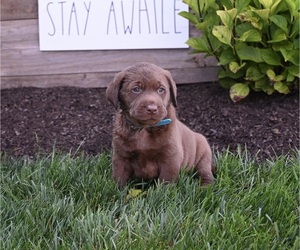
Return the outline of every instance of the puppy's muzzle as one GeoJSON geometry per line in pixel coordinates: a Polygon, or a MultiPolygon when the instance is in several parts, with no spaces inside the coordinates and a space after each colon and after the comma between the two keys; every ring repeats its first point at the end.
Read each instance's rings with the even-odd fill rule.
{"type": "Polygon", "coordinates": [[[158,111],[158,106],[154,103],[150,103],[152,104],[148,104],[146,107],[146,110],[147,114],[152,115],[157,113],[158,111]]]}
{"type": "Polygon", "coordinates": [[[139,121],[148,123],[152,124],[158,122],[162,119],[164,119],[167,114],[166,108],[164,107],[163,103],[155,101],[151,99],[150,100],[148,99],[149,100],[144,100],[135,104],[130,110],[130,115],[135,119],[139,121]]]}

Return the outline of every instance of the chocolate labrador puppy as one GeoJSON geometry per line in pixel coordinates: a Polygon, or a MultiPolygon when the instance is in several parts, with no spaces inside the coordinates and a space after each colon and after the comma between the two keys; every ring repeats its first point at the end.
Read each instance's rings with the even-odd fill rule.
{"type": "Polygon", "coordinates": [[[169,72],[153,64],[145,63],[137,63],[117,74],[112,82],[108,87],[106,91],[106,95],[108,99],[114,106],[117,112],[115,117],[112,143],[113,149],[113,176],[120,186],[124,186],[129,179],[134,178],[139,178],[147,180],[158,178],[162,182],[170,182],[176,180],[179,174],[180,168],[184,167],[195,170],[197,174],[201,179],[202,185],[207,185],[214,181],[211,149],[205,137],[192,131],[177,119],[175,108],[177,104],[176,96],[177,92],[176,85],[169,72]]]}

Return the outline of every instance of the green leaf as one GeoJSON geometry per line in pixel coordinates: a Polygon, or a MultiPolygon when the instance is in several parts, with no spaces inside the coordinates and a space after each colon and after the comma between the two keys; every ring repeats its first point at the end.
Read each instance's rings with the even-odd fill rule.
{"type": "MultiPolygon", "coordinates": [[[[214,12],[219,9],[219,5],[217,4],[215,0],[204,0],[206,1],[201,1],[199,2],[203,2],[205,7],[204,10],[204,12],[207,12],[209,10],[213,10],[213,12],[214,12]]],[[[198,0],[197,0],[198,2],[200,1],[198,0]]]]}
{"type": "Polygon", "coordinates": [[[196,0],[183,0],[183,2],[187,4],[195,13],[199,14],[198,7],[198,1],[196,0]]]}
{"type": "Polygon", "coordinates": [[[274,15],[269,18],[274,24],[280,28],[286,33],[288,32],[287,26],[288,24],[287,19],[282,15],[274,15]]]}
{"type": "Polygon", "coordinates": [[[282,94],[286,94],[290,93],[290,91],[287,85],[281,82],[275,82],[274,87],[274,89],[278,91],[278,92],[282,94]]]}
{"type": "Polygon", "coordinates": [[[236,82],[234,79],[227,77],[228,78],[223,78],[219,79],[219,82],[222,87],[226,89],[230,89],[236,82]]]}
{"type": "Polygon", "coordinates": [[[195,15],[192,14],[186,11],[181,11],[183,12],[178,13],[179,15],[187,19],[192,23],[196,25],[198,22],[199,24],[199,22],[195,15]]]}
{"type": "Polygon", "coordinates": [[[264,24],[261,20],[257,21],[253,21],[255,20],[251,21],[252,26],[260,30],[262,30],[264,26],[264,24]]]}
{"type": "Polygon", "coordinates": [[[282,0],[275,0],[275,2],[273,1],[274,2],[272,6],[270,11],[270,15],[273,15],[275,14],[280,10],[277,8],[279,4],[280,4],[282,0]]]}
{"type": "Polygon", "coordinates": [[[235,18],[237,13],[237,9],[235,8],[228,10],[220,10],[216,11],[217,14],[220,18],[223,24],[227,27],[231,28],[233,24],[233,22],[235,18]]]}
{"type": "Polygon", "coordinates": [[[238,79],[242,77],[243,77],[244,73],[245,72],[239,71],[235,73],[233,73],[230,69],[226,67],[226,69],[221,69],[218,73],[218,77],[219,79],[226,78],[238,79]]]}
{"type": "Polygon", "coordinates": [[[300,76],[299,67],[295,65],[287,67],[289,73],[299,78],[300,78],[300,76]]]}
{"type": "Polygon", "coordinates": [[[288,82],[293,82],[295,80],[295,76],[289,73],[288,74],[286,80],[288,82]]]}
{"type": "Polygon", "coordinates": [[[209,13],[205,16],[205,20],[202,21],[204,22],[199,22],[196,26],[197,29],[201,30],[204,34],[208,34],[211,33],[212,30],[214,25],[218,25],[220,21],[220,20],[219,16],[212,12],[210,13],[209,13]]]}
{"type": "Polygon", "coordinates": [[[251,9],[254,14],[255,14],[267,24],[270,13],[270,10],[268,9],[257,9],[251,8],[251,5],[250,7],[251,9]]]}
{"type": "Polygon", "coordinates": [[[240,66],[239,65],[237,62],[230,62],[229,65],[229,69],[234,73],[236,73],[239,69],[240,66]]]}
{"type": "Polygon", "coordinates": [[[251,66],[247,69],[245,79],[251,81],[256,81],[264,77],[266,75],[264,74],[259,70],[257,66],[251,66]]]}
{"type": "Polygon", "coordinates": [[[230,63],[231,62],[236,60],[237,58],[238,57],[234,54],[232,49],[231,48],[226,50],[225,50],[221,52],[219,59],[219,64],[221,65],[225,65],[230,63]]]}
{"type": "Polygon", "coordinates": [[[223,43],[228,45],[232,47],[231,42],[232,35],[230,29],[228,27],[222,26],[214,26],[214,27],[212,31],[213,35],[220,41],[223,43]]]}
{"type": "Polygon", "coordinates": [[[285,62],[289,61],[293,56],[295,54],[295,50],[290,50],[280,49],[280,51],[284,58],[285,62]]]}
{"type": "Polygon", "coordinates": [[[210,52],[209,48],[205,39],[206,38],[200,37],[202,38],[191,38],[187,40],[186,44],[193,48],[199,53],[199,52],[208,53],[210,52]]]}
{"type": "Polygon", "coordinates": [[[263,6],[265,9],[269,9],[272,11],[270,12],[271,14],[275,13],[277,6],[280,4],[281,0],[259,0],[259,1],[263,6]]]}
{"type": "Polygon", "coordinates": [[[264,61],[261,54],[261,50],[258,48],[250,46],[237,46],[236,49],[236,51],[238,55],[241,60],[250,60],[259,63],[264,61]]]}
{"type": "Polygon", "coordinates": [[[230,70],[234,73],[238,72],[238,71],[246,65],[246,63],[242,63],[240,66],[237,62],[230,62],[229,67],[230,70]]]}
{"type": "Polygon", "coordinates": [[[275,81],[276,79],[276,75],[274,71],[273,70],[269,70],[266,72],[268,76],[271,81],[275,81]]]}
{"type": "Polygon", "coordinates": [[[237,39],[237,40],[245,42],[260,42],[262,40],[261,37],[261,32],[259,30],[255,29],[251,29],[251,30],[246,31],[241,37],[237,39]]]}
{"type": "Polygon", "coordinates": [[[252,0],[236,0],[235,3],[237,10],[238,14],[239,13],[245,9],[250,3],[252,0]]]}
{"type": "Polygon", "coordinates": [[[287,5],[290,12],[291,22],[292,22],[293,18],[294,20],[299,18],[299,5],[300,5],[299,1],[291,0],[285,0],[286,5],[287,5]]]}
{"type": "Polygon", "coordinates": [[[230,89],[230,97],[234,103],[240,101],[246,97],[247,97],[250,91],[249,85],[241,83],[236,83],[238,84],[234,84],[230,89]]]}
{"type": "Polygon", "coordinates": [[[132,188],[128,191],[128,195],[126,197],[126,201],[129,201],[130,199],[139,197],[144,196],[147,194],[147,191],[143,191],[140,189],[132,189],[132,188]]]}
{"type": "Polygon", "coordinates": [[[252,15],[255,13],[252,11],[248,10],[248,11],[241,13],[236,17],[242,21],[240,22],[250,22],[252,26],[260,30],[263,28],[264,24],[264,23],[260,17],[258,16],[252,15]]]}
{"type": "Polygon", "coordinates": [[[255,83],[255,87],[256,89],[260,89],[269,95],[273,94],[275,91],[272,85],[270,85],[268,78],[265,77],[261,79],[256,81],[255,83]]]}
{"type": "Polygon", "coordinates": [[[262,73],[267,74],[265,73],[269,70],[273,70],[274,68],[274,66],[272,66],[266,63],[261,63],[258,65],[255,66],[259,66],[259,69],[262,73]]]}
{"type": "Polygon", "coordinates": [[[294,49],[294,53],[292,57],[287,60],[295,65],[299,66],[300,59],[299,56],[299,49],[295,50],[294,49]]]}
{"type": "Polygon", "coordinates": [[[292,29],[290,33],[290,38],[296,38],[299,34],[299,18],[297,18],[292,25],[292,29]]]}
{"type": "Polygon", "coordinates": [[[262,20],[258,17],[253,16],[249,16],[248,19],[248,21],[250,21],[252,26],[260,30],[263,28],[263,24],[264,24],[262,20]]]}
{"type": "Polygon", "coordinates": [[[274,1],[272,0],[259,0],[259,1],[263,6],[265,9],[270,9],[273,4],[274,1]]]}
{"type": "Polygon", "coordinates": [[[232,9],[234,7],[233,4],[232,0],[220,0],[220,4],[226,8],[227,9],[232,9]]]}
{"type": "Polygon", "coordinates": [[[287,40],[287,38],[286,34],[283,30],[279,29],[277,29],[274,33],[272,37],[272,40],[269,40],[268,43],[274,43],[283,41],[287,40]]]}
{"type": "Polygon", "coordinates": [[[272,45],[272,49],[275,51],[288,50],[292,50],[297,48],[293,45],[294,44],[288,41],[282,41],[284,42],[273,43],[272,45]]]}
{"type": "Polygon", "coordinates": [[[207,0],[203,1],[195,0],[183,0],[184,3],[188,4],[188,5],[195,13],[199,14],[199,9],[201,13],[206,13],[208,10],[209,9],[217,10],[219,8],[215,1],[216,0],[207,0]]]}
{"type": "Polygon", "coordinates": [[[254,28],[253,27],[251,24],[252,23],[244,22],[246,23],[239,24],[235,27],[235,31],[237,36],[240,37],[246,32],[254,28]]]}
{"type": "Polygon", "coordinates": [[[295,39],[293,44],[294,48],[295,49],[299,49],[300,45],[300,39],[298,38],[296,39],[295,39]]]}
{"type": "Polygon", "coordinates": [[[264,61],[265,62],[270,65],[278,66],[281,65],[281,58],[276,52],[271,49],[263,49],[261,50],[262,56],[262,57],[264,61]]]}
{"type": "Polygon", "coordinates": [[[224,47],[228,45],[225,45],[221,42],[212,34],[211,33],[208,37],[211,46],[214,54],[217,55],[215,54],[219,55],[220,51],[219,53],[218,50],[221,46],[223,50],[224,50],[228,49],[224,47]]]}
{"type": "Polygon", "coordinates": [[[201,22],[200,22],[195,25],[195,27],[201,31],[205,34],[207,34],[208,31],[211,24],[209,23],[211,22],[205,21],[201,22]]]}
{"type": "Polygon", "coordinates": [[[284,80],[286,78],[282,75],[276,75],[274,71],[272,70],[268,70],[266,73],[269,78],[271,82],[275,82],[284,80]]]}

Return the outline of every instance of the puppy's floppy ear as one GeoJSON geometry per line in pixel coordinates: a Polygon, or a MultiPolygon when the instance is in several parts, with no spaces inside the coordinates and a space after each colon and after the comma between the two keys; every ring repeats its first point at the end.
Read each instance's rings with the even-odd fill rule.
{"type": "Polygon", "coordinates": [[[168,83],[169,83],[170,89],[170,95],[171,101],[174,107],[177,107],[177,89],[176,84],[173,79],[170,72],[166,70],[165,71],[166,75],[168,83]]]}
{"type": "Polygon", "coordinates": [[[125,73],[123,72],[121,72],[117,74],[114,79],[109,85],[106,90],[106,96],[109,101],[113,104],[116,110],[118,109],[119,99],[119,92],[122,86],[122,83],[125,77],[125,73]]]}

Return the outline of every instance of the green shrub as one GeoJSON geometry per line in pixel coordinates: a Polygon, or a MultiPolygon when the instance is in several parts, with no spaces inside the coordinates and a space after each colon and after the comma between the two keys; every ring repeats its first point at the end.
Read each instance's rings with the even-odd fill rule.
{"type": "Polygon", "coordinates": [[[194,26],[202,32],[202,37],[190,38],[186,43],[194,49],[192,53],[205,53],[209,56],[216,56],[221,69],[218,75],[221,86],[226,88],[230,88],[230,96],[233,101],[238,101],[246,97],[249,93],[251,89],[255,91],[263,91],[270,95],[276,92],[287,94],[293,89],[298,88],[299,82],[299,1],[293,0],[198,0],[184,0],[185,3],[189,5],[191,12],[180,12],[181,16],[188,19],[194,26]]]}

